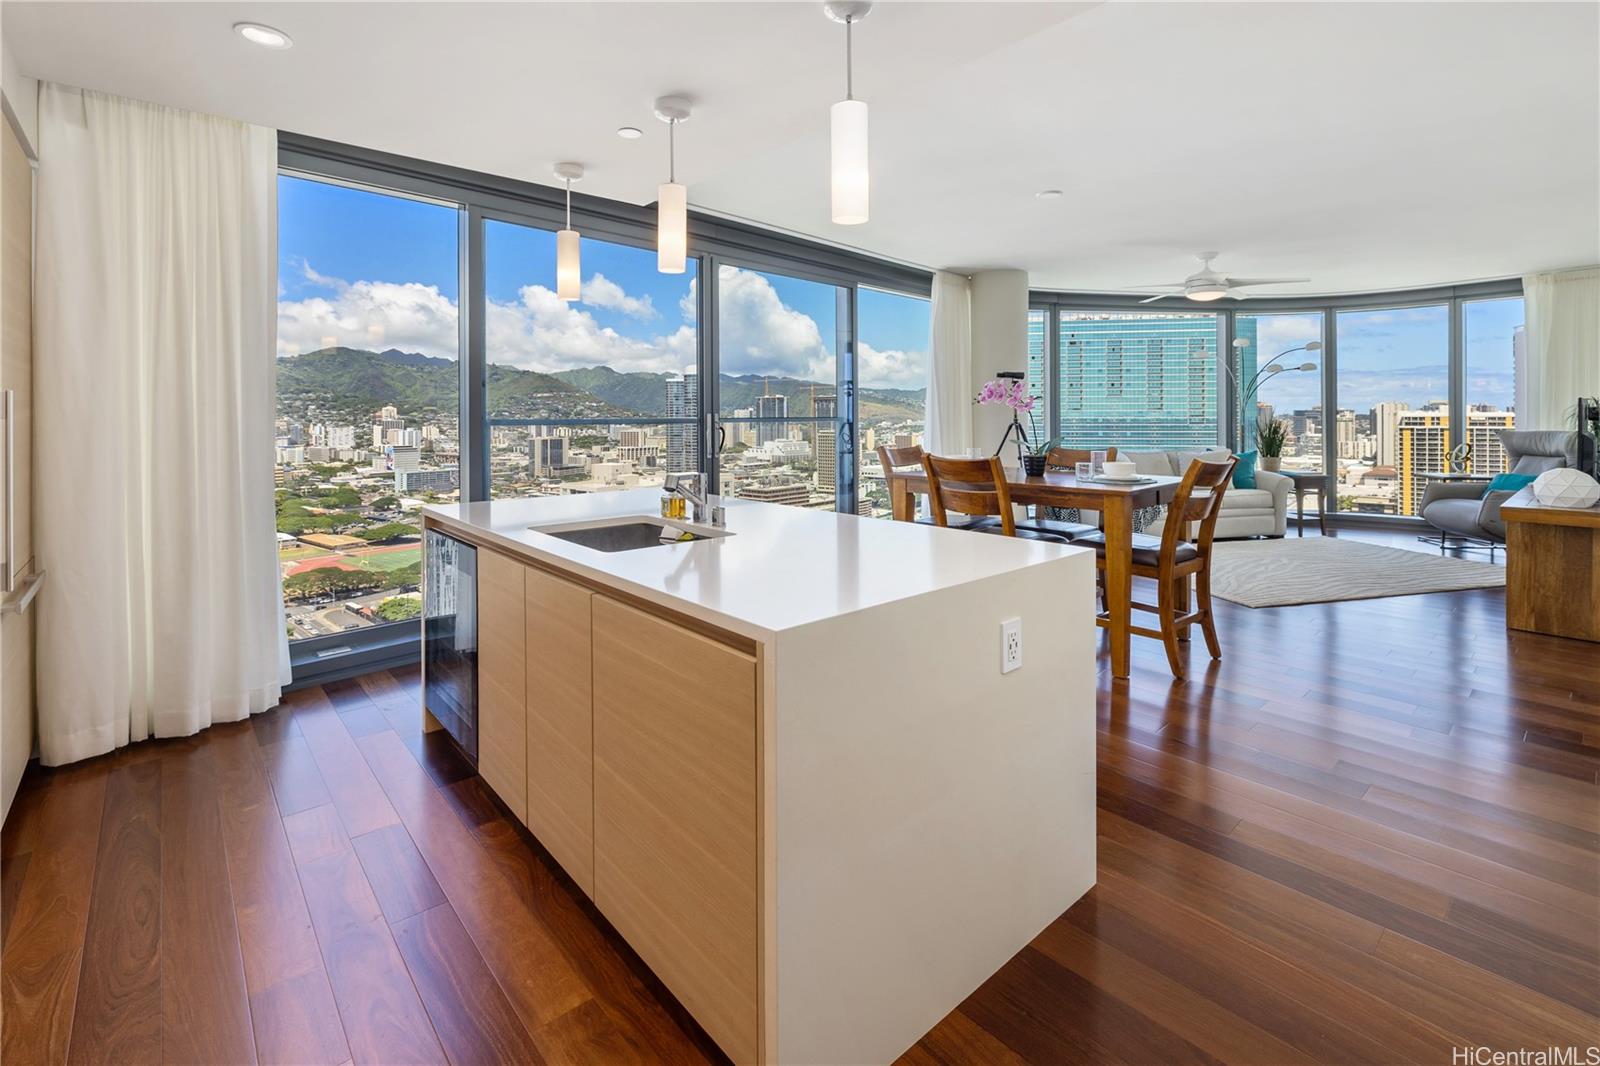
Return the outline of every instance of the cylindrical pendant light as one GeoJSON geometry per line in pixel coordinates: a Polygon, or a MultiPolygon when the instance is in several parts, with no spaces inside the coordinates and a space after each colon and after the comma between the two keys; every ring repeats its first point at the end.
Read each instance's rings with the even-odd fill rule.
{"type": "Polygon", "coordinates": [[[687,188],[675,180],[675,129],[677,124],[688,119],[690,114],[689,101],[680,95],[659,98],[655,104],[655,115],[669,127],[669,180],[658,187],[658,272],[670,274],[685,273],[687,254],[687,188]]]}
{"type": "Polygon", "coordinates": [[[564,181],[566,193],[566,227],[556,233],[557,263],[556,267],[557,295],[561,300],[576,301],[581,298],[580,234],[572,228],[571,213],[571,183],[583,178],[584,170],[581,164],[565,162],[556,164],[555,175],[564,181]]]}
{"type": "Polygon", "coordinates": [[[865,223],[869,220],[869,200],[870,196],[868,108],[866,103],[855,99],[853,93],[853,25],[868,15],[872,5],[870,0],[832,0],[824,5],[828,17],[846,26],[847,97],[831,107],[831,219],[835,224],[850,225],[865,223]]]}

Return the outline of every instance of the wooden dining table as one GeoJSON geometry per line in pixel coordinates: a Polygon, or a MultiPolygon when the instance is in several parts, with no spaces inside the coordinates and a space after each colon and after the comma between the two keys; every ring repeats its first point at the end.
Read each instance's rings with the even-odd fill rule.
{"type": "MultiPolygon", "coordinates": [[[[1026,476],[1020,467],[1006,467],[1005,474],[1013,504],[1099,511],[1107,548],[1105,581],[1107,617],[1101,624],[1109,631],[1112,673],[1115,678],[1128,678],[1130,670],[1132,594],[1132,553],[1133,517],[1135,510],[1171,501],[1182,479],[1171,476],[1155,476],[1139,483],[1123,485],[1079,479],[1074,472],[1053,469],[1038,477],[1026,476]]],[[[929,492],[926,472],[913,467],[890,472],[888,482],[894,520],[915,521],[917,497],[929,492]]]]}

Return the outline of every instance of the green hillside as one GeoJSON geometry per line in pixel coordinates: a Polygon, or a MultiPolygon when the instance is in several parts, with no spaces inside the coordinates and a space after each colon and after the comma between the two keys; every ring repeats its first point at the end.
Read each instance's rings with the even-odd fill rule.
{"type": "MultiPolygon", "coordinates": [[[[592,367],[558,372],[551,376],[620,408],[642,414],[661,415],[665,413],[665,383],[671,375],[651,373],[620,373],[608,367],[592,367]]],[[[722,375],[720,381],[721,408],[724,412],[755,407],[757,397],[764,395],[782,395],[788,398],[788,412],[794,417],[809,417],[814,411],[813,395],[826,396],[836,392],[833,385],[790,378],[722,375]]],[[[923,403],[922,390],[862,389],[859,394],[863,416],[870,418],[920,415],[923,403]]]]}
{"type": "MultiPolygon", "coordinates": [[[[380,408],[391,403],[408,422],[453,420],[458,414],[459,372],[457,361],[391,349],[381,352],[339,347],[277,359],[278,411],[281,417],[362,425],[380,408]]],[[[488,412],[495,418],[598,418],[665,415],[667,374],[621,373],[602,365],[547,374],[492,364],[487,368],[488,412]]],[[[813,414],[813,395],[833,395],[834,386],[790,378],[723,375],[720,382],[722,410],[726,412],[755,406],[756,398],[766,393],[787,396],[789,415],[803,419],[813,414]]],[[[922,390],[863,389],[858,393],[864,419],[920,417],[923,401],[922,390]]]]}

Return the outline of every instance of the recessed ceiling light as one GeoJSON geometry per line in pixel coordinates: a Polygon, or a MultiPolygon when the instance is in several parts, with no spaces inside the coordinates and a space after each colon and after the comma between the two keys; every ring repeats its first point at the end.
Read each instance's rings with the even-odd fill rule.
{"type": "Polygon", "coordinates": [[[1050,200],[1062,198],[1064,194],[1062,190],[1058,189],[1045,189],[1036,193],[1036,197],[1040,199],[1050,200]]]}
{"type": "Polygon", "coordinates": [[[281,50],[292,47],[292,39],[284,32],[263,24],[248,22],[240,22],[233,25],[234,31],[246,40],[270,49],[281,50]]]}
{"type": "Polygon", "coordinates": [[[642,138],[642,130],[636,127],[628,126],[622,126],[616,131],[618,136],[624,139],[632,140],[642,138]]]}

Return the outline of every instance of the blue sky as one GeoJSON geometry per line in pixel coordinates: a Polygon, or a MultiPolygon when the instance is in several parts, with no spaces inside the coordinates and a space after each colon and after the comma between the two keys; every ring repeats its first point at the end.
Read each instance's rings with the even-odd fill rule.
{"type": "MultiPolygon", "coordinates": [[[[396,346],[454,358],[453,324],[459,284],[457,269],[458,212],[453,208],[291,177],[279,178],[280,353],[315,350],[329,341],[360,347],[396,346]]],[[[603,364],[622,370],[676,370],[693,355],[693,272],[667,276],[656,271],[654,251],[585,238],[582,248],[584,299],[575,305],[553,303],[554,235],[547,231],[492,221],[486,230],[486,277],[491,361],[544,370],[603,364]]],[[[723,283],[723,370],[732,373],[775,373],[831,379],[834,371],[835,289],[794,278],[745,271],[723,283]]],[[[922,386],[929,327],[927,301],[868,291],[861,296],[864,385],[922,386]]]]}
{"type": "MultiPolygon", "coordinates": [[[[1363,414],[1382,401],[1398,401],[1417,409],[1427,402],[1448,400],[1448,305],[1344,312],[1336,316],[1339,374],[1339,406],[1363,414]]],[[[1523,323],[1523,302],[1519,297],[1469,302],[1465,305],[1463,342],[1467,366],[1467,402],[1512,407],[1514,383],[1512,341],[1514,329],[1523,323]]],[[[1282,412],[1313,407],[1320,403],[1322,353],[1296,353],[1283,361],[1290,366],[1309,360],[1320,365],[1317,373],[1283,373],[1262,386],[1259,398],[1282,412]]],[[[1278,314],[1257,316],[1258,366],[1264,366],[1278,353],[1322,336],[1318,314],[1278,314]]]]}
{"type": "MultiPolygon", "coordinates": [[[[454,358],[458,212],[453,208],[291,177],[279,178],[280,352],[311,351],[328,340],[365,348],[394,346],[454,358]]],[[[656,271],[654,251],[585,239],[582,250],[585,300],[570,306],[553,301],[554,235],[548,231],[490,222],[486,242],[491,360],[537,369],[606,364],[621,370],[682,370],[693,360],[692,273],[665,276],[656,271]]],[[[723,281],[722,369],[730,373],[771,373],[827,380],[833,377],[835,291],[830,285],[743,270],[723,281]]],[[[1364,411],[1387,399],[1415,406],[1444,398],[1448,345],[1444,306],[1343,313],[1337,317],[1340,371],[1339,406],[1364,411]]],[[[862,385],[921,388],[929,343],[928,303],[896,294],[861,290],[862,385]]],[[[1522,301],[1518,298],[1467,304],[1465,338],[1469,402],[1512,404],[1511,330],[1522,322],[1522,301]]],[[[1258,318],[1259,366],[1281,351],[1319,336],[1316,315],[1263,315],[1258,318]]],[[[1320,403],[1320,372],[1283,374],[1261,388],[1261,398],[1286,411],[1320,403]]]]}

